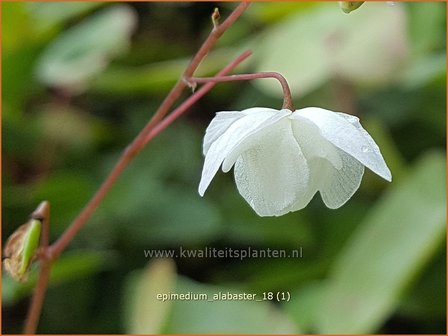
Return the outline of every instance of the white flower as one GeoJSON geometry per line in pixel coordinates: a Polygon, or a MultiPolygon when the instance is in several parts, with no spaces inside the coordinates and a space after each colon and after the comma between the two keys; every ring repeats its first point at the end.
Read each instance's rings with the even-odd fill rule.
{"type": "Polygon", "coordinates": [[[218,112],[208,127],[204,139],[203,150],[205,160],[198,192],[202,196],[221,165],[224,172],[228,172],[234,164],[235,182],[240,193],[259,216],[278,216],[304,208],[318,190],[327,207],[334,209],[338,208],[348,201],[360,185],[365,166],[386,180],[391,181],[391,174],[376,144],[369,134],[361,127],[358,117],[314,107],[309,107],[292,112],[286,109],[252,108],[237,112],[218,112]]]}

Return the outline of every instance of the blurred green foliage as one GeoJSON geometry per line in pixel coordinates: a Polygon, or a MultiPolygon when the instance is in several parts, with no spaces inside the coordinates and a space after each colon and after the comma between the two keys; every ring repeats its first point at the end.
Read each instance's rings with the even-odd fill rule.
{"type": "MultiPolygon", "coordinates": [[[[251,83],[222,83],[192,108],[190,113],[163,132],[130,164],[99,209],[55,265],[38,332],[51,333],[189,332],[228,333],[238,332],[403,333],[445,333],[445,193],[446,3],[366,3],[348,16],[334,3],[254,3],[226,34],[201,66],[200,74],[212,75],[244,48],[252,48],[254,57],[236,71],[280,71],[290,82],[297,107],[318,106],[356,114],[380,146],[395,179],[390,185],[367,171],[359,191],[342,209],[328,210],[318,197],[304,210],[277,218],[258,218],[236,191],[231,174],[218,174],[203,200],[197,192],[202,162],[201,138],[215,111],[262,106],[280,107],[281,101],[276,81],[262,80],[251,83]],[[175,249],[181,246],[187,249],[212,247],[304,249],[303,259],[235,259],[179,258],[173,261],[153,261],[148,268],[143,249],[175,249]],[[239,293],[290,292],[291,300],[286,303],[254,302],[158,302],[153,295],[162,291],[214,293],[218,291],[239,293]]],[[[3,179],[2,230],[3,242],[22,223],[41,200],[51,201],[51,240],[55,239],[77,214],[107,174],[120,153],[145,124],[211,28],[210,15],[217,4],[224,18],[236,4],[196,3],[2,3],[2,71],[3,179]]],[[[34,268],[27,284],[18,284],[3,275],[3,333],[19,333],[37,274],[34,268]]]]}

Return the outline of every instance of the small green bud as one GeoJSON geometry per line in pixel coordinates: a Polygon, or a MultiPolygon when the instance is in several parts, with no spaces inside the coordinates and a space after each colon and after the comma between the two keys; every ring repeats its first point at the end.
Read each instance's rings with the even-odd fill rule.
{"type": "Polygon", "coordinates": [[[31,219],[26,223],[19,227],[7,240],[4,252],[5,257],[4,262],[5,270],[16,280],[20,282],[26,281],[28,276],[27,272],[31,263],[34,259],[36,251],[39,245],[42,222],[37,219],[31,219]]]}
{"type": "Polygon", "coordinates": [[[339,5],[343,12],[347,13],[347,14],[359,8],[364,2],[365,1],[339,1],[339,5]]]}

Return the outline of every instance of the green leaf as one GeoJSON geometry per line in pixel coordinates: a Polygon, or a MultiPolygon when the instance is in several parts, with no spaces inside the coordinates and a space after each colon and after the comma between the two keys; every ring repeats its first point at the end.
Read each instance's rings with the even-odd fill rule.
{"type": "Polygon", "coordinates": [[[27,2],[25,5],[35,23],[35,28],[40,32],[46,32],[54,28],[68,20],[75,18],[105,4],[100,2],[27,2]]]}
{"type": "Polygon", "coordinates": [[[172,302],[170,301],[163,302],[155,298],[158,294],[171,292],[174,289],[177,275],[174,262],[169,259],[161,259],[153,262],[142,271],[132,273],[127,280],[125,288],[125,323],[127,333],[134,334],[159,334],[166,323],[167,317],[171,308],[172,302]]]}
{"type": "MultiPolygon", "coordinates": [[[[314,7],[309,10],[288,17],[288,19],[270,29],[264,34],[252,42],[258,58],[257,71],[276,71],[281,73],[288,79],[293,93],[302,96],[317,88],[332,77],[338,77],[359,84],[369,86],[381,85],[395,80],[407,56],[407,47],[405,31],[405,13],[401,5],[388,6],[383,3],[369,3],[361,10],[345,15],[336,9],[334,3],[323,6],[314,7]]],[[[281,95],[281,89],[277,82],[265,80],[254,82],[269,94],[281,95]]]]}
{"type": "MultiPolygon", "coordinates": [[[[173,261],[162,259],[154,262],[144,271],[131,274],[127,282],[125,294],[125,311],[126,331],[130,333],[142,333],[146,334],[159,333],[262,333],[294,333],[298,330],[283,313],[268,302],[233,300],[199,301],[195,300],[173,300],[157,298],[157,295],[184,294],[192,296],[205,293],[210,300],[218,293],[230,293],[234,294],[243,293],[239,290],[197,283],[184,277],[176,276],[173,261]]],[[[261,295],[256,296],[261,299],[261,295]]]]}
{"type": "Polygon", "coordinates": [[[443,322],[446,317],[446,243],[440,249],[438,256],[425,270],[424,274],[416,283],[413,287],[411,292],[402,302],[398,311],[399,316],[403,316],[414,319],[419,321],[433,323],[438,320],[443,322]]]}
{"type": "Polygon", "coordinates": [[[303,11],[311,7],[321,5],[317,2],[299,2],[291,1],[289,2],[257,2],[253,4],[250,8],[244,15],[248,17],[263,23],[272,23],[280,20],[287,16],[295,13],[301,11],[303,11]]]}
{"type": "Polygon", "coordinates": [[[133,181],[123,178],[121,183],[115,187],[115,191],[111,196],[106,208],[101,213],[105,219],[112,218],[118,225],[129,241],[147,246],[159,246],[165,244],[193,244],[208,241],[219,234],[221,230],[220,214],[214,205],[200,198],[191,187],[187,192],[180,187],[163,186],[154,181],[154,176],[148,175],[147,179],[140,175],[133,181]],[[122,193],[128,189],[128,196],[122,193]],[[126,182],[132,183],[125,187],[126,182]]]}
{"type": "Polygon", "coordinates": [[[2,118],[9,119],[19,118],[22,114],[23,107],[28,97],[36,91],[36,84],[32,74],[34,64],[41,47],[36,34],[34,30],[33,21],[25,7],[27,3],[11,2],[4,2],[2,5],[2,21],[1,23],[2,35],[2,118]]]}
{"type": "Polygon", "coordinates": [[[291,300],[283,305],[285,310],[292,319],[301,327],[303,331],[307,333],[311,331],[316,322],[315,319],[318,314],[319,304],[324,297],[326,288],[324,283],[315,281],[317,282],[310,282],[304,286],[302,288],[291,293],[291,300]]]}
{"type": "Polygon", "coordinates": [[[117,5],[106,9],[96,14],[63,33],[52,43],[46,49],[39,60],[37,66],[37,74],[40,81],[51,86],[58,86],[77,91],[83,90],[90,79],[106,67],[110,59],[126,52],[130,43],[130,36],[136,24],[136,14],[130,7],[123,5],[117,5]]]}
{"type": "MultiPolygon", "coordinates": [[[[144,66],[140,66],[136,67],[119,65],[112,66],[97,76],[92,82],[91,91],[96,92],[117,95],[143,94],[147,95],[151,93],[155,93],[159,94],[167,92],[178,79],[190,61],[189,59],[176,59],[174,60],[158,62],[144,66]]],[[[210,53],[196,73],[197,77],[214,75],[232,59],[236,53],[236,50],[230,49],[223,49],[210,53]]]]}
{"type": "MultiPolygon", "coordinates": [[[[201,156],[198,136],[192,127],[173,125],[147,146],[126,170],[117,182],[99,212],[104,221],[112,222],[120,228],[129,241],[146,246],[159,246],[165,244],[193,244],[208,241],[218,235],[222,229],[221,215],[216,205],[205,199],[201,198],[197,192],[197,184],[199,180],[201,156]]],[[[116,160],[116,155],[112,161],[116,160]]]]}
{"type": "Polygon", "coordinates": [[[1,24],[2,30],[2,51],[11,50],[22,47],[23,46],[32,39],[32,27],[30,17],[26,10],[26,3],[3,2],[2,5],[2,20],[1,24]]]}
{"type": "Polygon", "coordinates": [[[397,307],[402,296],[412,280],[429,260],[443,239],[445,231],[445,158],[441,153],[433,153],[422,158],[413,171],[400,184],[392,185],[390,192],[383,197],[354,234],[338,258],[328,280],[328,290],[319,312],[317,325],[319,333],[371,333],[377,330],[381,325],[397,307]]]}
{"type": "MultiPolygon", "coordinates": [[[[290,334],[299,332],[296,326],[278,309],[268,302],[224,300],[209,301],[197,300],[189,301],[174,301],[172,310],[168,325],[164,332],[171,334],[183,333],[220,334],[247,333],[268,333],[272,334],[281,333],[286,333],[290,334]]],[[[202,284],[196,282],[183,277],[179,277],[177,283],[176,289],[173,293],[187,293],[206,294],[210,300],[219,293],[228,294],[226,293],[239,294],[244,293],[234,289],[202,284]]],[[[257,294],[257,298],[262,299],[261,294],[257,294]]]]}
{"type": "Polygon", "coordinates": [[[429,55],[413,61],[408,68],[404,74],[402,79],[403,87],[407,89],[418,89],[439,79],[445,83],[446,73],[446,53],[441,53],[439,54],[429,55]]]}
{"type": "MultiPolygon", "coordinates": [[[[113,258],[116,256],[109,252],[87,251],[77,250],[64,253],[55,263],[52,268],[50,279],[49,283],[50,287],[58,284],[67,282],[86,277],[111,266],[113,258]]],[[[38,267],[34,267],[30,272],[29,280],[25,283],[18,283],[12,280],[8,275],[2,274],[2,302],[6,305],[10,305],[25,297],[31,293],[36,284],[38,275],[38,267]]]]}
{"type": "Polygon", "coordinates": [[[413,57],[419,58],[441,46],[446,39],[446,31],[445,27],[446,23],[446,3],[440,2],[417,2],[408,4],[409,20],[408,26],[413,57]]]}
{"type": "Polygon", "coordinates": [[[312,239],[310,224],[306,219],[303,213],[288,214],[280,217],[265,217],[261,218],[246,204],[234,185],[231,181],[232,177],[220,176],[218,183],[225,179],[227,184],[222,186],[218,184],[215,188],[211,188],[210,193],[211,197],[219,197],[219,203],[223,210],[223,214],[226,227],[226,238],[233,243],[239,244],[256,245],[263,245],[287,246],[293,248],[309,244],[312,239]],[[277,229],[281,226],[282,230],[277,229]]]}
{"type": "Polygon", "coordinates": [[[95,117],[85,111],[78,109],[73,106],[61,104],[46,104],[40,109],[35,121],[36,126],[42,133],[40,141],[50,144],[47,147],[53,146],[57,147],[59,151],[69,150],[70,151],[82,151],[87,152],[95,143],[102,130],[101,119],[95,117]]]}
{"type": "Polygon", "coordinates": [[[47,179],[39,181],[38,183],[31,187],[31,192],[35,200],[39,200],[46,199],[50,201],[52,205],[51,224],[51,233],[56,234],[60,233],[76,215],[93,193],[96,188],[91,178],[81,174],[73,174],[73,172],[66,170],[50,175],[47,179]]]}

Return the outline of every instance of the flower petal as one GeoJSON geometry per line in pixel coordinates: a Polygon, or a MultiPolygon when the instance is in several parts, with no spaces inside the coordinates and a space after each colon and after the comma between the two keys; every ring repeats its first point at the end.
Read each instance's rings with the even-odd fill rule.
{"type": "Polygon", "coordinates": [[[218,139],[230,126],[233,123],[237,120],[245,116],[246,115],[240,112],[226,111],[224,112],[220,112],[216,113],[216,115],[212,120],[206,130],[203,143],[203,155],[205,156],[209,149],[212,143],[218,139]]]}
{"type": "Polygon", "coordinates": [[[367,132],[363,129],[356,117],[341,113],[334,112],[320,108],[315,107],[311,107],[295,111],[292,115],[293,118],[302,117],[306,118],[314,123],[320,130],[322,136],[336,146],[350,155],[380,176],[389,181],[392,179],[391,173],[385,162],[377,145],[367,132]]]}
{"type": "Polygon", "coordinates": [[[337,169],[342,168],[342,162],[336,147],[322,136],[318,127],[311,121],[303,117],[291,114],[290,118],[292,122],[293,133],[303,152],[308,161],[315,159],[326,159],[337,169]]]}
{"type": "Polygon", "coordinates": [[[201,180],[199,186],[199,194],[202,196],[225,158],[233,150],[238,147],[243,140],[249,136],[268,126],[277,122],[286,116],[286,112],[266,108],[254,108],[243,111],[245,115],[243,117],[236,120],[225,130],[223,134],[214,141],[210,146],[206,155],[201,180]]]}
{"type": "MultiPolygon", "coordinates": [[[[308,185],[305,191],[298,197],[294,203],[284,210],[284,213],[292,212],[300,210],[306,207],[313,198],[318,190],[319,181],[321,177],[314,173],[319,167],[321,160],[310,160],[312,161],[307,160],[308,167],[309,171],[309,180],[308,185]]],[[[328,165],[328,161],[324,161],[327,163],[328,165]]]]}
{"type": "Polygon", "coordinates": [[[205,156],[212,143],[218,139],[230,126],[233,123],[237,120],[249,114],[254,113],[258,113],[261,111],[271,110],[273,113],[278,111],[273,109],[254,107],[256,108],[251,108],[241,111],[229,111],[217,112],[215,117],[212,120],[207,128],[206,133],[204,137],[203,148],[203,155],[205,156]]]}
{"type": "Polygon", "coordinates": [[[365,167],[360,162],[341,150],[338,150],[342,163],[342,168],[338,170],[333,167],[332,165],[323,163],[320,166],[321,183],[319,189],[322,198],[327,207],[333,209],[339,208],[348,201],[360,186],[365,167]]]}
{"type": "MultiPolygon", "coordinates": [[[[267,127],[268,125],[272,125],[274,123],[270,121],[266,123],[266,127],[262,128],[260,127],[259,131],[255,133],[249,135],[236,147],[227,155],[223,162],[222,168],[223,172],[228,172],[232,167],[235,163],[238,158],[241,154],[243,152],[256,145],[259,140],[258,139],[265,133],[271,131],[271,128],[267,127]]],[[[275,109],[276,115],[272,117],[276,120],[279,120],[288,115],[291,115],[291,111],[287,109],[283,109],[279,111],[275,109]]],[[[254,109],[249,109],[244,112],[249,111],[249,113],[254,113],[250,110],[254,109]]]]}
{"type": "Polygon", "coordinates": [[[308,164],[293,136],[289,119],[284,119],[270,127],[270,131],[260,135],[256,145],[242,153],[236,161],[234,170],[237,187],[240,193],[259,216],[279,216],[289,212],[289,207],[302,199],[308,190],[309,176],[308,164]]]}

